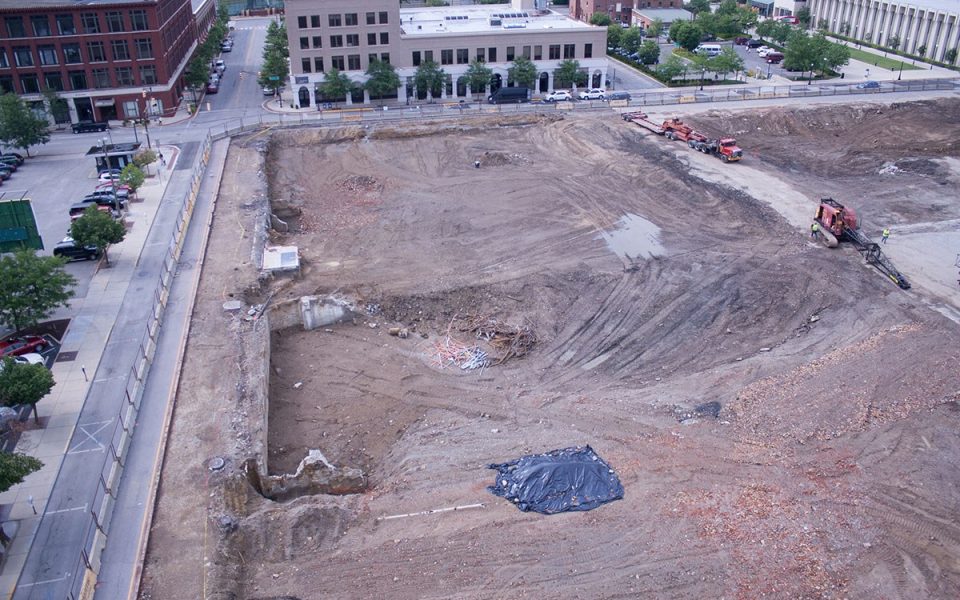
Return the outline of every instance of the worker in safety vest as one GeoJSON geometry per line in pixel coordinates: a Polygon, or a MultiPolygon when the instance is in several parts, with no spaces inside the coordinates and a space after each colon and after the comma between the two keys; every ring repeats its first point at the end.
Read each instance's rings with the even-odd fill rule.
{"type": "Polygon", "coordinates": [[[884,228],[882,232],[882,241],[884,244],[887,242],[890,235],[890,231],[889,228],[884,228]]]}
{"type": "Polygon", "coordinates": [[[819,230],[819,226],[818,223],[814,222],[811,226],[811,238],[816,238],[819,230]]]}

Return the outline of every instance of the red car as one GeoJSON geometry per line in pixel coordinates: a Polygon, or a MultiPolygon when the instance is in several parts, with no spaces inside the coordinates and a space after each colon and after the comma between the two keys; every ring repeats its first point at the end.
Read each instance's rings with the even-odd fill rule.
{"type": "Polygon", "coordinates": [[[49,342],[45,338],[38,336],[23,336],[25,337],[11,339],[0,342],[0,357],[15,356],[32,353],[39,353],[49,346],[49,342]]]}

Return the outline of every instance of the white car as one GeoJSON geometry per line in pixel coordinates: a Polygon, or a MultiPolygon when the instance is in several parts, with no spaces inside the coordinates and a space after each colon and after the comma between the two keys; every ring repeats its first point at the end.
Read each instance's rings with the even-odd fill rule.
{"type": "Polygon", "coordinates": [[[105,171],[100,174],[98,178],[100,182],[120,181],[120,172],[105,171]]]}
{"type": "MultiPolygon", "coordinates": [[[[29,353],[22,355],[8,357],[13,360],[14,363],[21,364],[45,364],[45,360],[42,355],[35,353],[29,353]]],[[[4,360],[0,359],[0,372],[4,367],[4,360]]]]}
{"type": "Polygon", "coordinates": [[[759,57],[763,58],[764,57],[769,53],[774,51],[773,49],[766,46],[762,46],[757,49],[757,53],[759,57]]]}
{"type": "Polygon", "coordinates": [[[605,94],[604,90],[600,89],[589,89],[579,93],[579,98],[582,100],[601,100],[605,99],[605,94]]]}
{"type": "Polygon", "coordinates": [[[547,93],[544,97],[544,101],[548,102],[571,101],[573,100],[573,98],[569,91],[564,90],[554,90],[553,92],[547,93]]]}

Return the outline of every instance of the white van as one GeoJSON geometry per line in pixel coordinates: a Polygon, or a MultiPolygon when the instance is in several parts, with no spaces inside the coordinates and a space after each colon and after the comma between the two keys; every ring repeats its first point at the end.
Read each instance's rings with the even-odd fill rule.
{"type": "Polygon", "coordinates": [[[694,52],[701,55],[705,55],[709,57],[713,57],[717,56],[721,54],[722,50],[721,46],[717,44],[704,44],[697,47],[694,52]]]}

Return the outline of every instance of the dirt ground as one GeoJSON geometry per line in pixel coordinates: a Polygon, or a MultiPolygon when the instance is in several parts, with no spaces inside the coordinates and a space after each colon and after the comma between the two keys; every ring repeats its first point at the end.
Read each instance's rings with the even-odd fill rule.
{"type": "Polygon", "coordinates": [[[610,114],[511,121],[481,120],[419,128],[281,131],[233,142],[228,160],[194,319],[145,570],[143,598],[688,598],[950,598],[960,596],[960,490],[953,466],[960,457],[960,330],[939,306],[957,302],[928,272],[910,292],[900,291],[849,248],[830,250],[812,243],[805,231],[820,195],[848,201],[879,226],[945,223],[957,218],[958,136],[960,101],[705,113],[688,119],[705,129],[735,134],[748,155],[743,164],[729,165],[650,135],[610,114]],[[243,445],[228,450],[236,383],[227,373],[250,357],[233,357],[221,302],[232,297],[258,302],[268,293],[276,304],[310,293],[351,299],[359,312],[352,321],[308,332],[292,327],[272,334],[268,462],[271,473],[292,472],[311,447],[336,464],[364,469],[370,480],[368,492],[344,496],[308,496],[278,504],[251,494],[230,506],[240,534],[237,556],[225,552],[240,592],[219,592],[202,572],[213,553],[204,531],[220,514],[203,513],[214,493],[202,459],[225,454],[242,463],[243,445]],[[546,516],[521,512],[484,489],[493,482],[487,463],[588,443],[616,469],[625,487],[624,499],[589,512],[546,516]],[[299,279],[279,278],[252,292],[249,223],[263,217],[248,200],[260,186],[246,166],[262,157],[273,212],[292,226],[272,241],[299,246],[303,268],[299,279]],[[494,360],[483,369],[463,370],[441,359],[451,345],[484,347],[494,360]],[[484,507],[384,520],[388,516],[480,503],[484,507]],[[407,328],[408,339],[390,335],[390,328],[407,328]]]}

